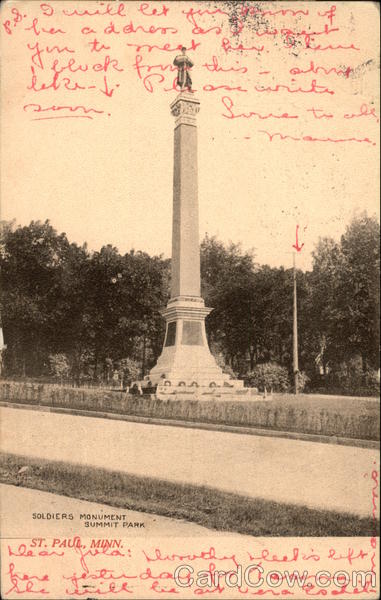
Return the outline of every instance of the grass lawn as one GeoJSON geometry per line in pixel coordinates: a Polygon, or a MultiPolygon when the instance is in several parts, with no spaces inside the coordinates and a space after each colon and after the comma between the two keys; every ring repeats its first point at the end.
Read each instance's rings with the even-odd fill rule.
{"type": "Polygon", "coordinates": [[[214,530],[235,532],[255,536],[299,536],[303,537],[340,536],[377,536],[380,524],[371,518],[362,518],[351,515],[250,498],[209,488],[205,486],[194,486],[99,469],[24,457],[4,453],[0,458],[0,482],[13,485],[31,488],[98,503],[190,521],[214,530]],[[20,468],[25,466],[29,468],[19,473],[20,468]]]}
{"type": "Polygon", "coordinates": [[[274,407],[279,406],[288,406],[292,409],[301,411],[304,410],[315,414],[319,412],[319,418],[325,413],[329,418],[333,418],[336,422],[334,427],[340,429],[339,421],[345,424],[340,435],[351,437],[356,437],[360,439],[380,440],[380,398],[351,397],[335,396],[324,396],[309,394],[301,394],[297,396],[286,394],[281,396],[275,395],[270,402],[274,407]]]}
{"type": "Polygon", "coordinates": [[[380,403],[380,398],[374,397],[356,397],[332,395],[308,394],[281,394],[276,393],[266,402],[274,406],[288,406],[300,409],[306,408],[317,409],[321,410],[326,409],[344,414],[375,414],[379,413],[380,403]]]}
{"type": "Polygon", "coordinates": [[[359,397],[327,396],[308,394],[300,394],[296,396],[292,394],[274,394],[270,399],[258,401],[254,399],[240,402],[247,404],[239,413],[227,409],[226,414],[222,416],[221,422],[244,425],[249,421],[248,425],[283,431],[317,434],[341,437],[374,440],[380,440],[380,399],[359,397]]]}

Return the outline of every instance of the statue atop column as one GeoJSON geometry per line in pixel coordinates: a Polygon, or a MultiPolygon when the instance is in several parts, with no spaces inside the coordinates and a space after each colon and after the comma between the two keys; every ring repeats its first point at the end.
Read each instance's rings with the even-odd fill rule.
{"type": "Polygon", "coordinates": [[[193,63],[186,54],[186,47],[181,47],[182,55],[177,55],[174,60],[173,63],[178,69],[177,85],[181,88],[182,92],[186,88],[190,93],[192,90],[192,82],[189,71],[193,67],[193,63]]]}

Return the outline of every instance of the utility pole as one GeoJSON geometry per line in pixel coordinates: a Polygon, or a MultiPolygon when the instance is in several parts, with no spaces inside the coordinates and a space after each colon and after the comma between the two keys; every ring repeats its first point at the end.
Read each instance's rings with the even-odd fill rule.
{"type": "Polygon", "coordinates": [[[298,394],[299,390],[299,386],[298,377],[299,373],[298,358],[298,337],[297,314],[297,291],[296,270],[295,251],[293,254],[293,362],[294,382],[294,386],[295,394],[298,394]]]}
{"type": "Polygon", "coordinates": [[[1,377],[3,370],[3,351],[6,350],[7,346],[4,343],[3,333],[1,321],[1,316],[0,319],[0,377],[1,377]]]}

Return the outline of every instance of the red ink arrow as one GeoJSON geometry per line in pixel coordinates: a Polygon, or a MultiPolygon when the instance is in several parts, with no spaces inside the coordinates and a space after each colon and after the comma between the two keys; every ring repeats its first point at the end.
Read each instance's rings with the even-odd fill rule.
{"type": "MultiPolygon", "coordinates": [[[[112,97],[113,93],[115,90],[115,88],[110,88],[109,90],[107,83],[107,79],[105,75],[104,78],[105,90],[100,89],[100,91],[109,97],[112,97]]],[[[118,85],[117,83],[115,87],[119,87],[119,83],[118,85]]]]}
{"type": "Polygon", "coordinates": [[[299,247],[298,236],[299,225],[296,225],[296,243],[291,246],[296,249],[297,252],[300,252],[302,249],[304,245],[304,243],[302,243],[299,247]]]}

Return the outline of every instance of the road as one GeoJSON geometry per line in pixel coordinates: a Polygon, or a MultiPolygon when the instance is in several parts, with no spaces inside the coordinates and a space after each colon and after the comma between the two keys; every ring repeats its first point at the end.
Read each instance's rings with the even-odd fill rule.
{"type": "Polygon", "coordinates": [[[372,486],[371,473],[378,463],[378,450],[231,433],[144,424],[1,407],[1,445],[4,452],[124,471],[132,474],[213,487],[247,496],[366,516],[372,515],[372,486]]]}

